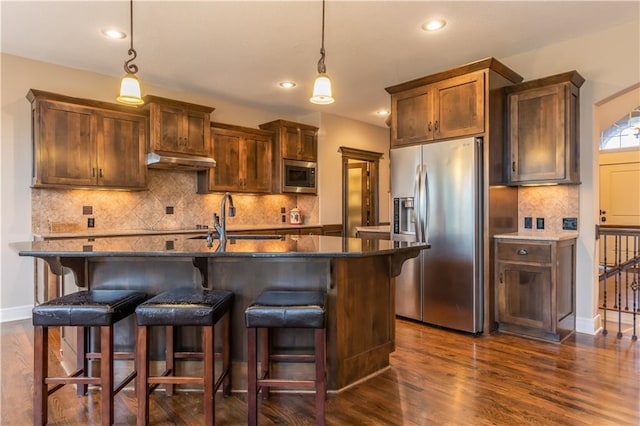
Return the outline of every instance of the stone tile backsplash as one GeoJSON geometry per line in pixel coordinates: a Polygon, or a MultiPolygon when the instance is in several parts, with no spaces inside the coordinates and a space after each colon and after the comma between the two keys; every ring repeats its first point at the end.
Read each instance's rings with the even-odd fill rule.
{"type": "MultiPolygon", "coordinates": [[[[39,234],[57,232],[75,232],[87,230],[87,218],[95,218],[95,230],[134,230],[143,229],[154,230],[195,228],[197,224],[212,226],[212,215],[219,212],[222,193],[196,194],[196,174],[192,172],[149,170],[148,191],[81,190],[47,189],[32,189],[32,232],[39,234]],[[92,215],[83,215],[83,206],[91,206],[94,211],[92,215]],[[166,214],[166,207],[173,207],[173,214],[166,214]]],[[[297,206],[304,216],[304,224],[318,224],[318,202],[316,196],[302,195],[254,195],[233,193],[233,201],[237,212],[236,216],[228,219],[228,225],[281,225],[281,207],[286,207],[286,219],[288,224],[290,210],[297,206]]]]}
{"type": "MultiPolygon", "coordinates": [[[[545,227],[545,231],[557,232],[562,230],[562,219],[570,217],[579,218],[579,185],[556,185],[554,186],[523,186],[518,188],[518,197],[519,201],[518,212],[518,231],[525,231],[524,222],[524,217],[532,217],[533,222],[533,226],[532,230],[536,231],[536,218],[544,218],[545,227]]],[[[580,222],[578,219],[578,231],[580,228],[580,222]]]]}

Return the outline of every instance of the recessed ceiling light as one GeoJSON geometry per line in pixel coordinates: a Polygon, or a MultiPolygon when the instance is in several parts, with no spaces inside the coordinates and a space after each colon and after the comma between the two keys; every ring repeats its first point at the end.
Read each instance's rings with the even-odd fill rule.
{"type": "Polygon", "coordinates": [[[126,38],[126,34],[120,30],[114,29],[108,28],[110,29],[103,29],[102,32],[105,36],[111,39],[122,39],[126,38]]]}
{"type": "Polygon", "coordinates": [[[441,29],[446,25],[446,21],[441,19],[434,19],[436,20],[431,20],[427,22],[426,22],[422,25],[422,29],[425,31],[435,31],[441,29]]]}
{"type": "Polygon", "coordinates": [[[284,81],[279,83],[279,86],[283,88],[288,89],[292,88],[296,86],[296,83],[292,81],[284,81]]]}

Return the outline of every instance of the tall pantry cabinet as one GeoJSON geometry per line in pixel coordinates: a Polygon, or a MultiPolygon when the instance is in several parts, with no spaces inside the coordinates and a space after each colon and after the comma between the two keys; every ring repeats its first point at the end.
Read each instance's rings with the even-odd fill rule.
{"type": "Polygon", "coordinates": [[[505,88],[522,81],[522,77],[492,57],[449,70],[386,88],[391,97],[391,149],[401,146],[429,143],[466,136],[483,137],[483,155],[482,227],[484,231],[481,250],[483,254],[483,305],[484,310],[483,333],[489,333],[495,325],[494,304],[495,296],[492,284],[494,278],[492,244],[493,234],[517,231],[518,206],[517,188],[504,186],[507,180],[505,173],[505,129],[506,99],[505,88]]]}

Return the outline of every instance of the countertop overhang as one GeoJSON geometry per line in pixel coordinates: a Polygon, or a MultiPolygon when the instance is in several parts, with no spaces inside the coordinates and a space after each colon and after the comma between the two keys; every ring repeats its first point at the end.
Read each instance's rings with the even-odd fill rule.
{"type": "Polygon", "coordinates": [[[284,235],[279,239],[263,239],[227,240],[224,244],[217,240],[209,247],[205,239],[195,239],[183,234],[170,234],[168,235],[143,235],[101,238],[83,238],[33,241],[10,243],[10,246],[22,256],[45,257],[169,257],[298,257],[308,258],[313,257],[324,258],[373,256],[404,253],[417,255],[419,250],[429,248],[429,244],[422,243],[364,239],[309,235],[300,236],[294,235],[284,235]]]}

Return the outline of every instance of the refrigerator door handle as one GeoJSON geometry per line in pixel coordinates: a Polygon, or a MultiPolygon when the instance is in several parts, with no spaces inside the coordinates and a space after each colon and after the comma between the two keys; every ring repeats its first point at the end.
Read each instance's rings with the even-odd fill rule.
{"type": "Polygon", "coordinates": [[[430,203],[429,190],[428,168],[426,164],[423,166],[422,187],[422,195],[421,193],[422,203],[423,203],[421,207],[422,211],[421,215],[422,221],[422,242],[428,242],[429,220],[430,203]]]}
{"type": "Polygon", "coordinates": [[[420,209],[421,201],[421,191],[420,187],[421,167],[419,164],[416,169],[414,180],[414,206],[412,212],[413,218],[413,222],[415,226],[415,237],[417,242],[421,242],[421,213],[420,209]]]}

